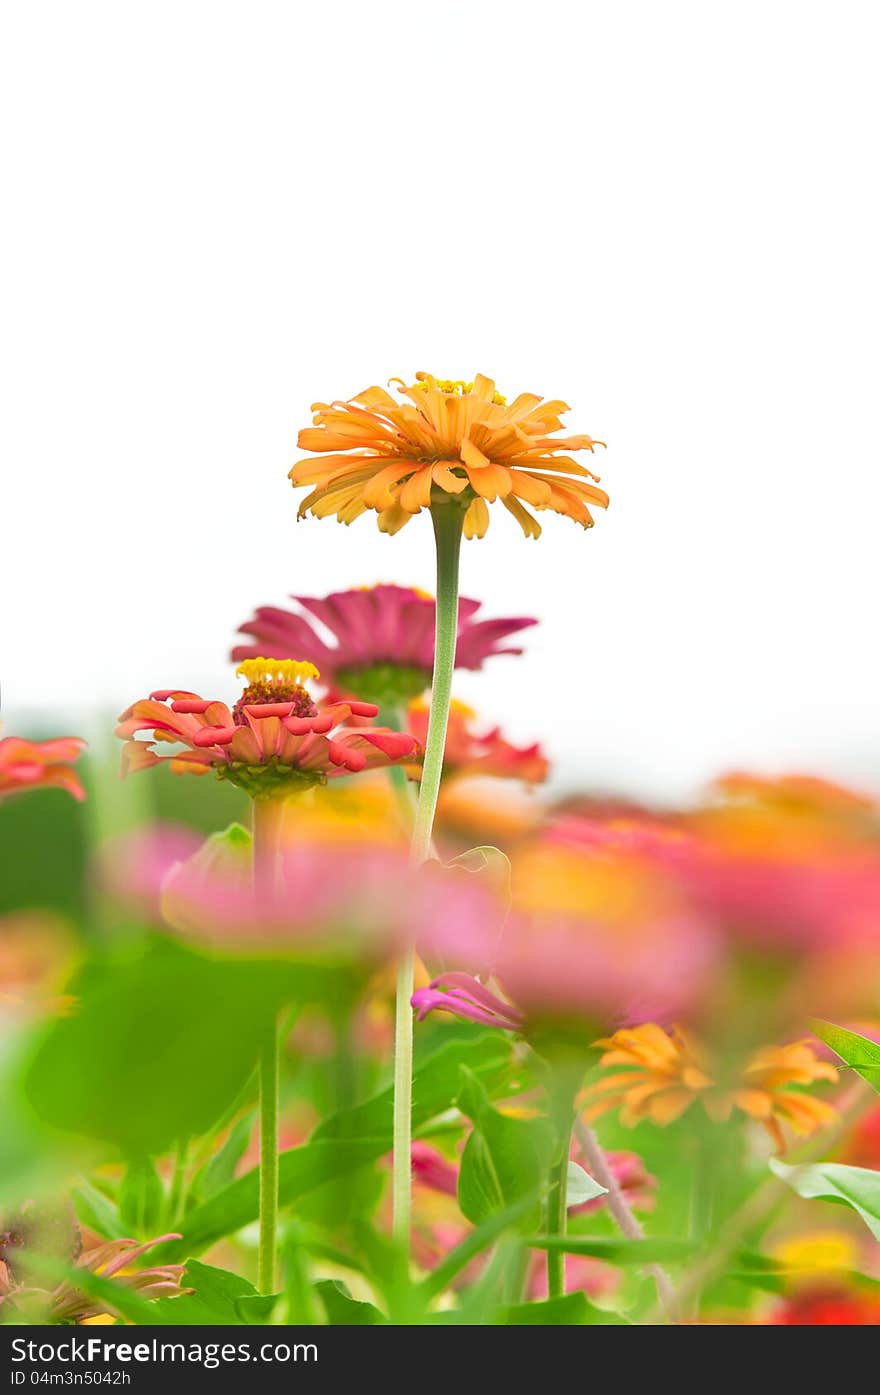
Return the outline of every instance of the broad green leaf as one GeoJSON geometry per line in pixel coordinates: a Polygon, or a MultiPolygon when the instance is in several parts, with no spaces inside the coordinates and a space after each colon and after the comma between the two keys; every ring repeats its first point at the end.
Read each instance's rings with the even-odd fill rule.
{"type": "Polygon", "coordinates": [[[325,1309],[328,1321],[332,1325],[383,1325],[387,1320],[377,1307],[370,1303],[353,1299],[344,1284],[339,1281],[319,1281],[315,1286],[325,1309]]]}
{"type": "Polygon", "coordinates": [[[559,1236],[540,1236],[529,1239],[526,1243],[533,1248],[544,1250],[562,1250],[567,1253],[598,1258],[617,1265],[639,1265],[673,1262],[687,1259],[695,1252],[696,1246],[693,1242],[675,1237],[634,1239],[587,1237],[575,1235],[559,1236]]]}
{"type": "MultiPolygon", "coordinates": [[[[389,1152],[392,1144],[392,1093],[389,1089],[357,1109],[329,1117],[315,1132],[307,1144],[279,1155],[279,1193],[281,1206],[289,1206],[328,1181],[353,1173],[389,1152]]],[[[499,1087],[508,1075],[511,1045],[494,1032],[472,1034],[444,1044],[422,1060],[414,1074],[413,1122],[416,1129],[448,1108],[460,1083],[460,1071],[465,1059],[472,1062],[475,1075],[489,1088],[499,1087]]],[[[204,1251],[210,1244],[258,1219],[258,1176],[256,1168],[187,1214],[184,1224],[184,1240],[163,1247],[163,1256],[179,1258],[204,1251]]]]}
{"type": "Polygon", "coordinates": [[[582,1292],[578,1291],[554,1299],[511,1305],[499,1310],[495,1320],[495,1324],[508,1325],[630,1325],[619,1314],[597,1308],[588,1301],[582,1292]]]}
{"type": "Polygon", "coordinates": [[[870,1039],[831,1023],[819,1019],[811,1021],[810,1025],[813,1031],[845,1064],[853,1069],[876,1090],[880,1093],[880,1045],[870,1039]]]}
{"type": "Polygon", "coordinates": [[[600,1185],[582,1166],[575,1162],[569,1162],[567,1179],[566,1202],[568,1208],[578,1206],[607,1194],[607,1189],[600,1185]]]}
{"type": "Polygon", "coordinates": [[[97,959],[86,966],[70,988],[79,1001],[78,1013],[51,1024],[24,1075],[24,1090],[35,1112],[53,1127],[114,1144],[131,1157],[163,1153],[180,1137],[208,1131],[241,1088],[253,1069],[266,1023],[296,988],[291,965],[269,961],[211,960],[168,938],[152,937],[141,952],[122,960],[97,959]]]}
{"type": "Polygon", "coordinates": [[[463,1066],[459,1108],[472,1120],[474,1127],[463,1152],[459,1174],[458,1201],[463,1214],[476,1225],[525,1197],[536,1197],[546,1173],[552,1145],[552,1136],[546,1121],[539,1119],[522,1119],[503,1114],[493,1107],[478,1079],[469,1069],[463,1066]]]}
{"type": "Polygon", "coordinates": [[[875,1238],[880,1240],[880,1172],[869,1169],[827,1162],[790,1166],[777,1159],[770,1159],[770,1166],[773,1172],[799,1195],[807,1199],[819,1199],[848,1206],[859,1214],[875,1238]]]}

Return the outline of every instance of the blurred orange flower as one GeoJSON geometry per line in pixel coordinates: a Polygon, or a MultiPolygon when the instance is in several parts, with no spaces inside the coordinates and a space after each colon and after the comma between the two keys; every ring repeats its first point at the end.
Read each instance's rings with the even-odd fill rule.
{"type": "Polygon", "coordinates": [[[733,1084],[719,1084],[704,1047],[678,1026],[668,1032],[655,1023],[646,1023],[619,1031],[595,1044],[605,1048],[600,1063],[604,1066],[624,1066],[626,1070],[605,1077],[588,1089],[585,1117],[591,1120],[610,1110],[619,1108],[621,1123],[631,1127],[645,1117],[662,1126],[679,1118],[699,1098],[708,1116],[718,1123],[729,1119],[735,1109],[764,1125],[781,1151],[786,1146],[781,1124],[786,1122],[797,1136],[805,1136],[838,1118],[833,1106],[794,1087],[808,1086],[820,1081],[836,1082],[839,1076],[834,1065],[819,1059],[808,1041],[765,1047],[753,1052],[733,1084]]]}

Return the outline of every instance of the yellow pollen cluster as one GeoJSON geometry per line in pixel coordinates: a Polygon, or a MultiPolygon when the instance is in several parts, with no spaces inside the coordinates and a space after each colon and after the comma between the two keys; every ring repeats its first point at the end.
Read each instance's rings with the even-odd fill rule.
{"type": "MultiPolygon", "coordinates": [[[[474,381],[454,380],[448,380],[433,378],[433,385],[442,392],[449,395],[465,396],[471,393],[474,387],[474,381]]],[[[507,398],[499,392],[495,392],[492,399],[495,404],[503,406],[507,405],[507,398]]],[[[421,372],[416,374],[417,382],[432,376],[421,372]]]]}
{"type": "Polygon", "coordinates": [[[245,660],[236,669],[236,674],[242,676],[248,685],[257,685],[297,687],[309,679],[317,679],[321,676],[315,665],[307,661],[299,661],[288,659],[278,660],[259,657],[245,660]]]}

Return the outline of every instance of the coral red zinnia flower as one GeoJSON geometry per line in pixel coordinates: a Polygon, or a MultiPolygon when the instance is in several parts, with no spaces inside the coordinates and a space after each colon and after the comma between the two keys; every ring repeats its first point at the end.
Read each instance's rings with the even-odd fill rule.
{"type": "MultiPolygon", "coordinates": [[[[414,588],[387,584],[332,593],[322,598],[294,596],[299,612],[272,606],[259,606],[252,619],[239,628],[255,642],[236,645],[231,656],[234,662],[262,656],[283,659],[308,652],[320,668],[325,686],[341,694],[353,693],[379,703],[404,702],[423,692],[431,683],[434,652],[435,600],[414,588]],[[328,631],[330,643],[321,636],[328,631]]],[[[510,636],[536,623],[529,617],[475,620],[481,602],[462,597],[459,601],[456,668],[480,669],[486,658],[501,654],[521,654],[522,650],[504,643],[510,636]]]]}
{"type": "Polygon", "coordinates": [[[79,780],[71,768],[87,745],[84,740],[73,737],[57,738],[41,742],[10,736],[0,740],[0,798],[31,789],[53,787],[64,789],[77,800],[83,800],[85,795],[79,780]]]}
{"type": "Polygon", "coordinates": [[[483,537],[489,525],[488,503],[500,499],[528,537],[538,537],[542,529],[524,504],[564,514],[588,528],[594,523],[588,505],[607,507],[608,495],[596,486],[597,477],[568,453],[594,449],[595,441],[587,435],[557,436],[567,404],[524,392],[509,404],[496,392],[493,380],[478,374],[473,383],[440,380],[421,372],[409,387],[397,378],[402,404],[382,388],[372,386],[348,401],[313,404],[314,425],[299,432],[299,447],[323,454],[323,460],[301,459],[289,473],[294,486],[314,486],[300,506],[299,515],[331,516],[348,525],[368,509],[377,512],[380,531],[394,534],[436,497],[455,495],[466,508],[464,536],[483,537]]]}
{"type": "MultiPolygon", "coordinates": [[[[518,779],[530,784],[540,783],[546,779],[550,764],[537,743],[519,748],[505,739],[497,726],[482,733],[475,728],[475,713],[466,705],[453,700],[450,706],[443,767],[445,776],[489,776],[518,779]]],[[[431,708],[425,703],[418,701],[409,706],[406,725],[421,748],[425,744],[431,708]]]]}
{"type": "Polygon", "coordinates": [[[231,710],[225,703],[180,690],[157,690],[123,712],[116,734],[126,742],[123,753],[123,774],[167,762],[173,772],[203,774],[213,768],[217,774],[246,790],[253,798],[271,797],[295,788],[306,789],[333,778],[413,758],[417,748],[413,737],[384,728],[346,727],[351,718],[375,718],[377,706],[352,700],[317,707],[302,683],[320,675],[312,663],[261,659],[246,660],[238,669],[248,685],[231,710]],[[153,749],[160,742],[184,748],[162,757],[153,749]],[[137,741],[137,733],[152,730],[152,740],[137,741]]]}

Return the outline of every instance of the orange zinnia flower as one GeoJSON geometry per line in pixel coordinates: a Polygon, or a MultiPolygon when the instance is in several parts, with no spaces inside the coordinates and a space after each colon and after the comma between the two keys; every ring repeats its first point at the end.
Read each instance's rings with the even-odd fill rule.
{"type": "Polygon", "coordinates": [[[540,396],[523,392],[509,405],[496,393],[494,381],[479,374],[473,383],[440,380],[421,372],[410,387],[395,379],[406,402],[397,402],[386,390],[373,386],[348,401],[313,404],[314,425],[299,432],[299,447],[324,454],[323,460],[301,459],[289,473],[294,486],[314,485],[300,506],[299,515],[334,516],[347,525],[369,509],[377,512],[380,531],[394,534],[416,514],[444,496],[457,496],[465,508],[464,535],[482,538],[489,525],[488,503],[500,499],[528,537],[538,537],[542,529],[522,501],[538,510],[551,509],[589,527],[594,523],[587,504],[607,508],[608,496],[594,485],[599,478],[565,452],[592,451],[596,442],[586,434],[555,437],[568,405],[558,400],[543,402],[540,396]]]}
{"type": "Polygon", "coordinates": [[[737,1081],[728,1086],[718,1084],[709,1071],[705,1049],[678,1026],[668,1032],[653,1022],[620,1030],[595,1044],[605,1048],[600,1064],[626,1066],[627,1070],[607,1076],[589,1089],[585,1118],[593,1119],[619,1106],[621,1123],[631,1127],[645,1117],[662,1126],[680,1117],[699,1098],[708,1116],[716,1122],[727,1120],[735,1109],[765,1125],[780,1150],[786,1145],[780,1124],[786,1121],[797,1136],[805,1136],[838,1117],[833,1106],[790,1087],[807,1086],[822,1080],[835,1082],[838,1078],[836,1067],[819,1059],[807,1041],[760,1048],[750,1056],[737,1081]]]}

